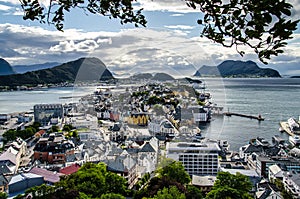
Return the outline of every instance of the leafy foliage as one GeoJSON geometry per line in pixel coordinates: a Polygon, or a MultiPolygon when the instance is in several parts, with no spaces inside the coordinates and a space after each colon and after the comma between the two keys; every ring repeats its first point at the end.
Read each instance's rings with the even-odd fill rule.
{"type": "Polygon", "coordinates": [[[64,125],[62,130],[65,131],[69,132],[74,129],[76,129],[70,124],[66,124],[64,125]]]}
{"type": "Polygon", "coordinates": [[[107,193],[109,194],[105,194],[101,195],[100,199],[125,199],[125,197],[119,194],[111,193],[107,193]]]}
{"type": "MultiPolygon", "coordinates": [[[[245,45],[251,47],[255,52],[263,63],[267,64],[266,60],[283,52],[282,48],[287,45],[286,40],[292,38],[292,33],[296,30],[299,20],[292,20],[289,18],[291,15],[292,5],[283,0],[232,0],[228,1],[216,0],[185,0],[186,5],[194,9],[199,9],[203,17],[197,21],[203,28],[201,35],[209,39],[226,47],[235,47],[240,55],[244,55],[245,51],[239,50],[239,46],[245,45]]],[[[79,8],[84,9],[85,13],[98,14],[111,18],[115,18],[119,19],[121,24],[132,23],[136,26],[146,26],[147,21],[142,13],[142,9],[134,11],[133,5],[135,1],[131,0],[117,0],[113,1],[105,0],[50,0],[49,5],[44,6],[37,0],[20,0],[24,13],[23,19],[37,20],[43,23],[47,23],[54,24],[58,30],[62,31],[64,26],[65,14],[75,8],[79,8]]]]}
{"type": "Polygon", "coordinates": [[[27,127],[23,130],[19,129],[15,130],[16,129],[11,129],[7,131],[3,134],[3,137],[5,141],[5,143],[15,140],[18,137],[22,138],[24,140],[33,136],[38,130],[40,126],[40,124],[36,122],[31,125],[27,127]]]}
{"type": "Polygon", "coordinates": [[[186,199],[185,194],[180,192],[179,191],[175,186],[173,186],[169,188],[165,188],[162,190],[158,191],[156,195],[152,198],[155,199],[175,199],[173,198],[180,199],[186,199]]]}
{"type": "Polygon", "coordinates": [[[145,26],[146,22],[145,18],[141,13],[142,9],[135,12],[133,8],[133,0],[119,0],[115,1],[103,0],[90,0],[86,1],[82,0],[50,0],[50,3],[47,8],[42,5],[38,0],[20,0],[24,13],[23,19],[28,20],[37,20],[43,23],[47,22],[55,25],[58,30],[62,31],[64,26],[65,14],[66,12],[70,12],[72,9],[77,7],[83,9],[86,13],[88,12],[92,14],[99,14],[111,18],[115,18],[119,19],[121,24],[134,23],[137,28],[140,25],[145,26]]]}
{"type": "Polygon", "coordinates": [[[235,175],[231,174],[228,172],[219,172],[217,176],[217,180],[216,180],[212,189],[207,195],[206,198],[209,199],[222,199],[226,198],[231,199],[245,199],[252,198],[248,192],[252,189],[252,185],[248,177],[239,173],[235,175]]]}
{"type": "Polygon", "coordinates": [[[8,197],[7,193],[3,192],[0,192],[0,199],[4,199],[8,198],[8,197]]]}
{"type": "Polygon", "coordinates": [[[203,30],[200,36],[204,36],[226,47],[230,47],[235,46],[240,55],[244,55],[246,53],[237,48],[242,45],[250,46],[257,53],[259,58],[263,63],[267,64],[266,59],[270,59],[271,55],[277,56],[279,53],[283,53],[282,48],[286,46],[285,40],[290,39],[293,32],[297,27],[298,20],[293,21],[288,18],[291,14],[292,5],[284,1],[286,0],[233,0],[229,1],[215,0],[201,0],[197,1],[193,0],[187,0],[187,5],[195,9],[199,8],[203,12],[204,16],[203,18],[198,20],[198,24],[203,25],[203,30]]]}
{"type": "Polygon", "coordinates": [[[199,199],[203,198],[200,190],[192,185],[188,185],[191,180],[189,174],[185,171],[183,166],[181,162],[177,162],[171,159],[165,158],[161,160],[159,167],[156,172],[158,175],[150,179],[150,181],[141,189],[136,192],[134,196],[135,199],[139,199],[147,197],[154,198],[180,198],[195,199],[195,198],[199,199]]]}
{"type": "Polygon", "coordinates": [[[203,198],[202,191],[201,193],[200,189],[192,185],[188,185],[186,188],[187,192],[185,196],[186,196],[187,199],[199,199],[203,198]]]}
{"type": "Polygon", "coordinates": [[[84,199],[93,198],[108,198],[123,199],[128,193],[127,185],[126,180],[122,177],[116,174],[107,171],[105,164],[101,163],[97,164],[90,163],[86,163],[77,172],[72,174],[68,176],[64,176],[60,181],[53,186],[49,186],[45,185],[37,186],[29,189],[25,192],[27,195],[30,194],[35,198],[86,198],[84,199]]]}
{"type": "Polygon", "coordinates": [[[191,180],[190,176],[189,175],[185,170],[184,167],[181,162],[175,161],[173,161],[173,162],[159,169],[158,170],[158,174],[161,176],[166,177],[173,181],[175,181],[181,184],[188,184],[191,180]]]}
{"type": "Polygon", "coordinates": [[[280,191],[283,198],[288,199],[292,199],[293,197],[292,193],[286,190],[282,181],[278,179],[277,180],[276,178],[274,183],[276,186],[280,191]]]}

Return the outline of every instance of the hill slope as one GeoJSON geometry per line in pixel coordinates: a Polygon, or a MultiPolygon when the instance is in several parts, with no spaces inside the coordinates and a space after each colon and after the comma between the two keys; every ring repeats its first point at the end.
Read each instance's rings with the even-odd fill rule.
{"type": "Polygon", "coordinates": [[[0,59],[0,76],[7,75],[15,74],[15,73],[11,65],[5,60],[1,58],[0,59]]]}
{"type": "Polygon", "coordinates": [[[12,67],[16,73],[21,74],[28,72],[30,72],[40,70],[56,67],[55,66],[61,65],[61,63],[55,62],[48,62],[46,63],[41,64],[27,65],[16,65],[12,66],[12,67]]]}
{"type": "Polygon", "coordinates": [[[109,70],[108,70],[103,62],[97,58],[80,58],[80,59],[62,64],[58,66],[48,69],[41,70],[30,72],[23,74],[18,74],[5,76],[1,77],[0,82],[0,86],[14,86],[27,85],[48,84],[52,83],[53,84],[65,82],[70,82],[72,83],[76,81],[89,82],[94,81],[115,79],[114,78],[109,70]]]}
{"type": "Polygon", "coordinates": [[[223,62],[217,66],[205,66],[207,65],[202,66],[199,70],[198,69],[194,75],[195,76],[211,76],[232,77],[281,77],[278,71],[268,68],[262,68],[258,67],[256,63],[252,61],[247,61],[245,62],[241,61],[237,61],[229,60],[223,62]]]}

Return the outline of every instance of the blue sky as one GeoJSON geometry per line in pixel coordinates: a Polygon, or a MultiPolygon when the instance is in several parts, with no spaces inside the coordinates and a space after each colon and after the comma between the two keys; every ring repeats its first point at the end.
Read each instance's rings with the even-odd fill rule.
{"type": "MultiPolygon", "coordinates": [[[[188,8],[182,0],[166,0],[162,1],[148,0],[137,1],[145,8],[144,14],[148,20],[147,28],[136,28],[132,25],[120,25],[119,20],[111,20],[105,17],[85,14],[82,10],[76,9],[66,16],[64,32],[59,32],[51,25],[22,20],[23,14],[18,0],[0,0],[0,56],[6,60],[12,65],[25,64],[33,64],[49,62],[65,62],[88,56],[98,57],[115,73],[120,75],[130,73],[164,71],[174,75],[179,74],[191,75],[203,65],[216,65],[225,60],[251,60],[257,62],[260,67],[270,67],[278,70],[281,74],[300,75],[300,30],[296,31],[282,55],[273,58],[269,61],[269,65],[264,65],[258,61],[256,54],[250,49],[245,48],[246,54],[243,58],[236,52],[235,48],[229,49],[216,44],[204,38],[199,37],[201,29],[196,23],[200,13],[195,10],[188,8]]],[[[293,18],[297,19],[300,15],[300,0],[289,0],[294,5],[293,18]]],[[[41,0],[46,4],[50,0],[41,0]]]]}

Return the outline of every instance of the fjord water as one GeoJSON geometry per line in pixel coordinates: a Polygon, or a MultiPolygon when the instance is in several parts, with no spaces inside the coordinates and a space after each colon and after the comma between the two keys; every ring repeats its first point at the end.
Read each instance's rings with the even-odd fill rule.
{"type": "Polygon", "coordinates": [[[259,121],[252,119],[234,116],[229,117],[225,116],[221,117],[214,117],[213,121],[210,124],[203,127],[203,135],[207,137],[218,139],[225,139],[229,141],[231,150],[237,150],[240,146],[248,143],[251,138],[262,137],[270,141],[273,135],[280,135],[287,140],[289,135],[279,132],[279,121],[286,121],[288,118],[293,117],[298,120],[300,115],[300,79],[292,78],[260,78],[238,79],[223,79],[223,86],[214,79],[205,79],[207,85],[212,85],[209,89],[212,94],[212,98],[217,102],[222,100],[218,94],[224,89],[226,100],[224,111],[229,111],[231,112],[257,116],[259,114],[266,119],[263,121],[259,121]]]}
{"type": "MultiPolygon", "coordinates": [[[[212,97],[212,101],[224,107],[224,111],[227,111],[252,115],[256,115],[261,114],[266,120],[260,122],[256,120],[234,116],[230,117],[224,116],[220,116],[214,117],[211,123],[207,125],[201,126],[203,136],[216,139],[225,139],[229,141],[231,150],[237,150],[240,146],[248,143],[250,138],[263,137],[270,141],[272,136],[278,134],[287,139],[287,135],[278,131],[280,121],[284,121],[291,117],[298,119],[300,112],[300,79],[284,78],[255,78],[247,79],[243,78],[239,79],[227,78],[228,79],[205,78],[204,80],[207,87],[206,91],[211,93],[212,97]]],[[[79,99],[78,96],[83,96],[94,91],[96,87],[84,88],[63,87],[61,88],[53,88],[31,91],[0,92],[0,113],[8,113],[28,111],[32,109],[34,104],[43,103],[69,103],[74,102],[79,99]],[[64,99],[59,97],[73,97],[64,99]]]]}

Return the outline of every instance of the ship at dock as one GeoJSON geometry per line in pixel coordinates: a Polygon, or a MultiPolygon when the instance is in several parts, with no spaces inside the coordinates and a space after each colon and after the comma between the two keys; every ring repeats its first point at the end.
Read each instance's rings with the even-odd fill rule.
{"type": "Polygon", "coordinates": [[[295,121],[297,120],[293,118],[289,118],[288,120],[284,122],[280,122],[280,126],[279,131],[288,133],[291,136],[296,135],[294,134],[299,135],[300,135],[300,119],[299,121],[295,121]]]}

